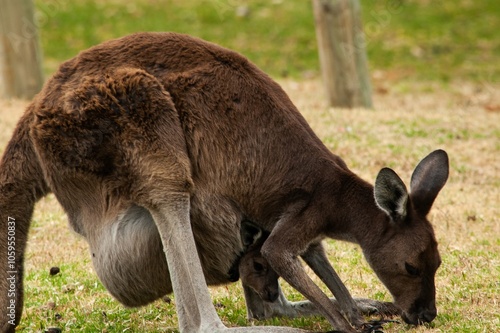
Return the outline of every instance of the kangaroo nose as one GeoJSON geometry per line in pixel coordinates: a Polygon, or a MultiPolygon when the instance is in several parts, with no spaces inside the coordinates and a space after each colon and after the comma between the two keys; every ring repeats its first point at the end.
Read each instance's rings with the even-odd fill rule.
{"type": "Polygon", "coordinates": [[[422,311],[419,315],[419,320],[423,322],[430,322],[434,320],[437,314],[437,311],[434,309],[429,309],[431,310],[426,310],[422,311]]]}

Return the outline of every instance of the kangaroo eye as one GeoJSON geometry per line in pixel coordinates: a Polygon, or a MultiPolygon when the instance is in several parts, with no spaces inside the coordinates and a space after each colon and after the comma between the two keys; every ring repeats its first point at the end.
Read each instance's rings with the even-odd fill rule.
{"type": "Polygon", "coordinates": [[[255,271],[258,272],[262,272],[264,270],[264,266],[261,264],[257,262],[254,262],[253,265],[255,271]]]}
{"type": "Polygon", "coordinates": [[[420,276],[420,272],[421,273],[419,269],[405,262],[405,266],[406,270],[407,271],[409,275],[416,277],[420,276]]]}

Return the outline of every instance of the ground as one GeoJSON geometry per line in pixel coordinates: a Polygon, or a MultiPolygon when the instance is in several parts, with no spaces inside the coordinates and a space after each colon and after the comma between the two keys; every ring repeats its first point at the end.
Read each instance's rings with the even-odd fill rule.
{"type": "MultiPolygon", "coordinates": [[[[438,316],[432,324],[416,328],[401,324],[389,324],[384,332],[494,332],[500,327],[500,176],[500,88],[487,82],[450,84],[445,86],[424,84],[384,84],[384,73],[375,73],[375,110],[327,108],[321,82],[316,80],[298,82],[290,80],[280,82],[319,136],[331,150],[342,157],[351,169],[372,183],[379,169],[385,166],[393,168],[407,184],[417,162],[434,149],[445,149],[450,157],[450,178],[435,203],[429,217],[435,227],[443,262],[436,276],[438,316]]],[[[127,309],[112,299],[99,282],[92,268],[86,243],[68,229],[66,216],[52,195],[37,204],[32,227],[26,259],[26,293],[25,308],[19,332],[43,331],[49,327],[58,327],[67,332],[176,332],[175,297],[170,301],[161,300],[141,309],[127,309]],[[62,268],[59,274],[50,277],[49,269],[54,266],[62,268]]],[[[329,241],[326,246],[332,262],[354,296],[390,300],[390,296],[367,265],[358,247],[351,244],[329,241]]],[[[228,326],[246,325],[244,300],[239,284],[210,289],[219,314],[228,326]]],[[[0,153],[2,153],[16,123],[28,103],[24,101],[4,100],[0,102],[0,153]]],[[[257,324],[281,324],[321,331],[332,329],[322,318],[292,320],[278,319],[257,324]]],[[[286,286],[285,293],[295,300],[302,297],[286,286]]]]}

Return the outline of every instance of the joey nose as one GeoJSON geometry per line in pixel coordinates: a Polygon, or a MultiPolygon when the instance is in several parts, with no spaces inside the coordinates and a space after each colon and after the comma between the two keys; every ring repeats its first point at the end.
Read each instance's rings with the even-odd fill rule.
{"type": "Polygon", "coordinates": [[[278,299],[279,295],[279,292],[275,291],[270,291],[269,294],[269,300],[270,302],[274,302],[278,299]]]}
{"type": "Polygon", "coordinates": [[[266,302],[271,302],[271,303],[277,300],[279,296],[279,292],[275,290],[271,290],[267,289],[262,293],[261,292],[260,297],[266,302]]]}

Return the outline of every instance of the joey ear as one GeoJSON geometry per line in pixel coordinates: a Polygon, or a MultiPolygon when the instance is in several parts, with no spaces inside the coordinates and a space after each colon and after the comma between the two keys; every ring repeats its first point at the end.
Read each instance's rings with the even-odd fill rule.
{"type": "Polygon", "coordinates": [[[405,219],[407,212],[408,192],[405,185],[399,176],[390,168],[383,168],[378,174],[375,182],[374,193],[376,203],[381,210],[382,210],[396,223],[401,222],[405,219]]]}
{"type": "Polygon", "coordinates": [[[433,203],[439,192],[446,183],[449,173],[449,161],[447,153],[443,150],[436,150],[423,159],[417,166],[412,174],[410,186],[410,196],[415,209],[422,215],[427,215],[431,208],[433,203]]]}
{"type": "Polygon", "coordinates": [[[240,233],[241,239],[243,244],[245,248],[247,248],[253,244],[255,244],[257,240],[261,237],[263,233],[261,228],[254,224],[248,220],[243,220],[241,224],[240,233]]]}

